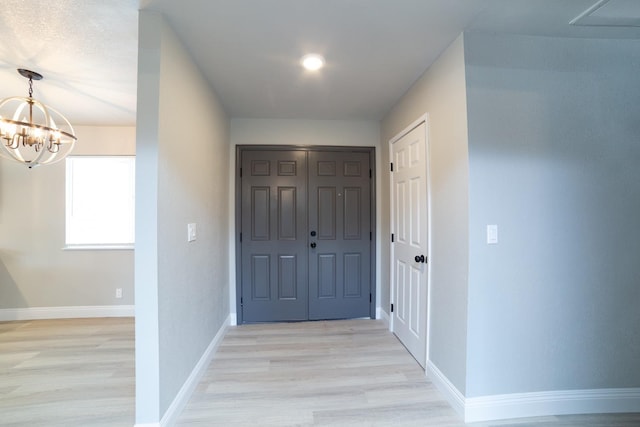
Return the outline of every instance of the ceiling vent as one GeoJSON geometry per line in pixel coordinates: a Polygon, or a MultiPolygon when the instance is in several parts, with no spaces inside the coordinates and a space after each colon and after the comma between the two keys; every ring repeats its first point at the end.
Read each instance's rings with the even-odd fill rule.
{"type": "Polygon", "coordinates": [[[597,26],[620,27],[640,27],[640,1],[636,0],[600,0],[584,12],[572,20],[569,24],[579,26],[597,26]]]}

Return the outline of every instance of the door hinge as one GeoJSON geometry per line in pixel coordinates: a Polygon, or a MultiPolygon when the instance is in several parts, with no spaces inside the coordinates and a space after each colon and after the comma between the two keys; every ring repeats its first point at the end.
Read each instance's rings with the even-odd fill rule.
{"type": "Polygon", "coordinates": [[[239,176],[242,177],[243,176],[242,169],[241,167],[239,170],[239,176]]]}
{"type": "Polygon", "coordinates": [[[240,300],[240,304],[242,307],[243,303],[243,297],[241,297],[240,300]]]}
{"type": "Polygon", "coordinates": [[[394,235],[392,232],[391,237],[391,241],[393,244],[394,240],[394,235]]]}
{"type": "Polygon", "coordinates": [[[372,169],[369,169],[369,177],[372,178],[372,169]]]}
{"type": "Polygon", "coordinates": [[[239,241],[242,242],[242,232],[240,232],[239,237],[239,241]]]}
{"type": "Polygon", "coordinates": [[[370,231],[370,242],[372,239],[372,231],[370,231]]]}
{"type": "Polygon", "coordinates": [[[390,166],[390,171],[393,172],[393,164],[391,161],[390,166]]]}
{"type": "Polygon", "coordinates": [[[395,304],[391,303],[391,311],[393,314],[394,310],[394,305],[395,304]]]}

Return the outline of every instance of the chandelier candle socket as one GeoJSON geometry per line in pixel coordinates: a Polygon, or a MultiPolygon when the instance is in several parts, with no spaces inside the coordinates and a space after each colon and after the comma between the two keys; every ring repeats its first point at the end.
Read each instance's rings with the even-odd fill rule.
{"type": "Polygon", "coordinates": [[[35,166],[55,163],[65,158],[72,150],[77,138],[69,121],[56,110],[33,98],[33,80],[40,80],[44,77],[36,72],[24,69],[18,69],[19,73],[29,80],[29,97],[11,97],[0,100],[0,156],[25,164],[30,168],[35,166]]]}

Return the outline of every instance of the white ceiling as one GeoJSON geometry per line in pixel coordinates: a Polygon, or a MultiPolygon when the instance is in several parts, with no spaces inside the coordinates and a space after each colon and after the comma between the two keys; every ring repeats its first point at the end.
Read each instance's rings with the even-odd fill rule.
{"type": "Polygon", "coordinates": [[[61,111],[75,124],[135,124],[137,46],[137,16],[139,7],[163,12],[217,93],[231,117],[264,118],[354,119],[380,119],[462,30],[567,37],[640,38],[640,27],[610,27],[635,22],[640,16],[640,0],[379,0],[141,0],[79,0],[3,0],[0,20],[0,98],[27,94],[27,81],[16,72],[16,68],[30,68],[43,74],[46,79],[34,83],[34,97],[61,111]],[[302,71],[298,63],[300,56],[316,51],[326,56],[327,66],[317,75],[302,71]],[[597,4],[602,3],[581,26],[568,25],[571,21],[597,4]],[[591,19],[606,18],[605,26],[591,19]]]}
{"type": "Polygon", "coordinates": [[[26,68],[43,74],[45,79],[34,83],[34,97],[61,112],[75,124],[131,124],[135,123],[137,56],[137,0],[3,0],[0,15],[0,98],[11,96],[28,96],[28,81],[17,73],[16,68],[26,68]]]}

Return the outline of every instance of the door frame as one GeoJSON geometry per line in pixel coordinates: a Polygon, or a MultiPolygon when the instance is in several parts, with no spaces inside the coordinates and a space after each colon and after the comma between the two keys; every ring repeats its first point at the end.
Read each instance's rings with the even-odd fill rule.
{"type": "Polygon", "coordinates": [[[377,298],[376,287],[377,279],[376,270],[377,248],[376,243],[377,239],[376,214],[376,170],[375,147],[357,146],[340,146],[286,145],[237,145],[235,159],[235,255],[236,277],[235,283],[236,295],[236,306],[237,326],[244,323],[242,305],[242,251],[240,238],[242,217],[242,193],[241,168],[242,152],[247,151],[285,151],[296,150],[308,152],[312,151],[335,152],[361,152],[369,153],[370,183],[371,218],[370,261],[370,302],[369,311],[371,320],[376,318],[376,304],[377,298]]]}
{"type": "MultiPolygon", "coordinates": [[[[388,145],[389,159],[390,165],[393,161],[393,144],[401,139],[424,122],[425,126],[425,151],[426,173],[427,199],[427,231],[428,235],[427,248],[427,253],[428,261],[426,264],[426,288],[427,308],[425,350],[425,373],[428,374],[428,365],[430,358],[430,340],[431,318],[432,310],[431,306],[432,300],[431,295],[432,279],[431,281],[432,249],[432,196],[431,173],[430,161],[429,120],[428,113],[425,113],[389,140],[388,145]]],[[[395,272],[394,267],[394,254],[393,243],[390,243],[389,258],[389,270],[390,304],[394,304],[394,283],[395,272]]],[[[394,217],[393,192],[393,175],[389,173],[389,211],[390,227],[393,223],[394,217]]],[[[394,317],[389,306],[389,329],[392,333],[394,329],[394,317]]]]}

